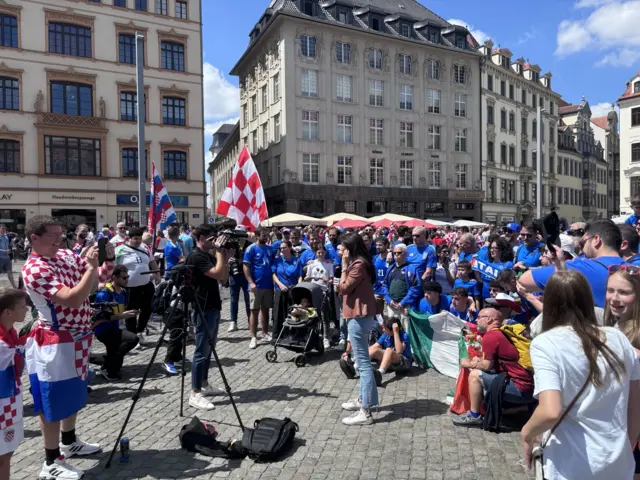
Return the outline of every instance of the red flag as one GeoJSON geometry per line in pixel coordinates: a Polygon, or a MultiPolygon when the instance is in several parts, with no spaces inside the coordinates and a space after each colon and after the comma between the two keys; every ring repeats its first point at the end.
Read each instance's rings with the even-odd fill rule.
{"type": "Polygon", "coordinates": [[[256,167],[246,146],[244,146],[240,154],[228,184],[217,207],[216,213],[235,219],[238,225],[243,225],[253,232],[268,215],[264,191],[256,167]]]}

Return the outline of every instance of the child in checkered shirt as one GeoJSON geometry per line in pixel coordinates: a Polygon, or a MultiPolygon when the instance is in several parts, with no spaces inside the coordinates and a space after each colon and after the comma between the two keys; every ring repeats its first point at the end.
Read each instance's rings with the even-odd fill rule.
{"type": "Polygon", "coordinates": [[[10,460],[13,453],[22,441],[24,437],[23,418],[23,410],[20,377],[23,369],[24,341],[19,339],[13,324],[24,320],[28,310],[26,294],[20,290],[12,289],[0,290],[0,479],[10,479],[10,460]]]}

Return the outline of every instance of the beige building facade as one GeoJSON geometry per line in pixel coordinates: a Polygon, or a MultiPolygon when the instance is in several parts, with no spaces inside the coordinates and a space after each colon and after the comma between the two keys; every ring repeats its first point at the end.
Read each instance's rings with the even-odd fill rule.
{"type": "Polygon", "coordinates": [[[3,43],[0,47],[0,87],[4,101],[0,109],[0,221],[21,232],[28,217],[49,213],[72,226],[84,222],[96,227],[121,221],[132,223],[138,221],[137,130],[135,119],[136,97],[135,32],[145,35],[145,70],[147,177],[154,162],[171,197],[180,222],[197,223],[204,220],[205,200],[202,99],[202,69],[200,3],[196,0],[169,0],[157,2],[138,0],[103,0],[99,2],[60,0],[50,3],[28,0],[3,0],[0,4],[3,43]]]}
{"type": "Polygon", "coordinates": [[[286,211],[321,216],[342,211],[368,216],[391,212],[420,217],[443,217],[480,219],[483,194],[480,179],[480,123],[479,58],[475,41],[464,27],[451,25],[414,1],[395,1],[347,2],[289,1],[273,0],[251,33],[251,44],[231,72],[240,78],[240,143],[248,145],[262,179],[271,216],[286,211]]]}
{"type": "Polygon", "coordinates": [[[620,214],[627,215],[633,213],[630,206],[631,196],[640,195],[640,72],[632,77],[627,84],[624,92],[618,100],[620,112],[620,214]]]}

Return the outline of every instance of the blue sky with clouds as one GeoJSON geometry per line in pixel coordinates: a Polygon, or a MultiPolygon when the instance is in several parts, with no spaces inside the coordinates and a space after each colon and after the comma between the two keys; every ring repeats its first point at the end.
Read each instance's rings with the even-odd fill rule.
{"type": "MultiPolygon", "coordinates": [[[[543,73],[551,70],[553,87],[567,102],[576,103],[584,95],[589,101],[595,114],[605,114],[623,91],[628,80],[640,67],[640,0],[538,0],[534,2],[498,0],[483,2],[475,0],[420,0],[422,4],[446,20],[467,25],[480,43],[490,38],[498,45],[509,48],[513,53],[515,59],[521,56],[541,66],[543,73]]],[[[207,149],[211,143],[211,136],[221,123],[237,121],[239,108],[238,79],[227,74],[248,45],[248,34],[268,4],[270,0],[203,0],[205,67],[205,108],[207,149]]]]}

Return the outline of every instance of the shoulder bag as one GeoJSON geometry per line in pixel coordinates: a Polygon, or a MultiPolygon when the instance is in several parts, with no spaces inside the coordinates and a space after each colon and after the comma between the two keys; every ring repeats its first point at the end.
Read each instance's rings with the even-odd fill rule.
{"type": "Polygon", "coordinates": [[[532,452],[533,458],[533,464],[536,480],[545,480],[543,468],[544,464],[543,457],[543,451],[550,438],[569,412],[575,405],[577,401],[586,389],[590,382],[591,381],[588,375],[585,383],[550,430],[548,434],[541,444],[534,447],[532,452]]]}

